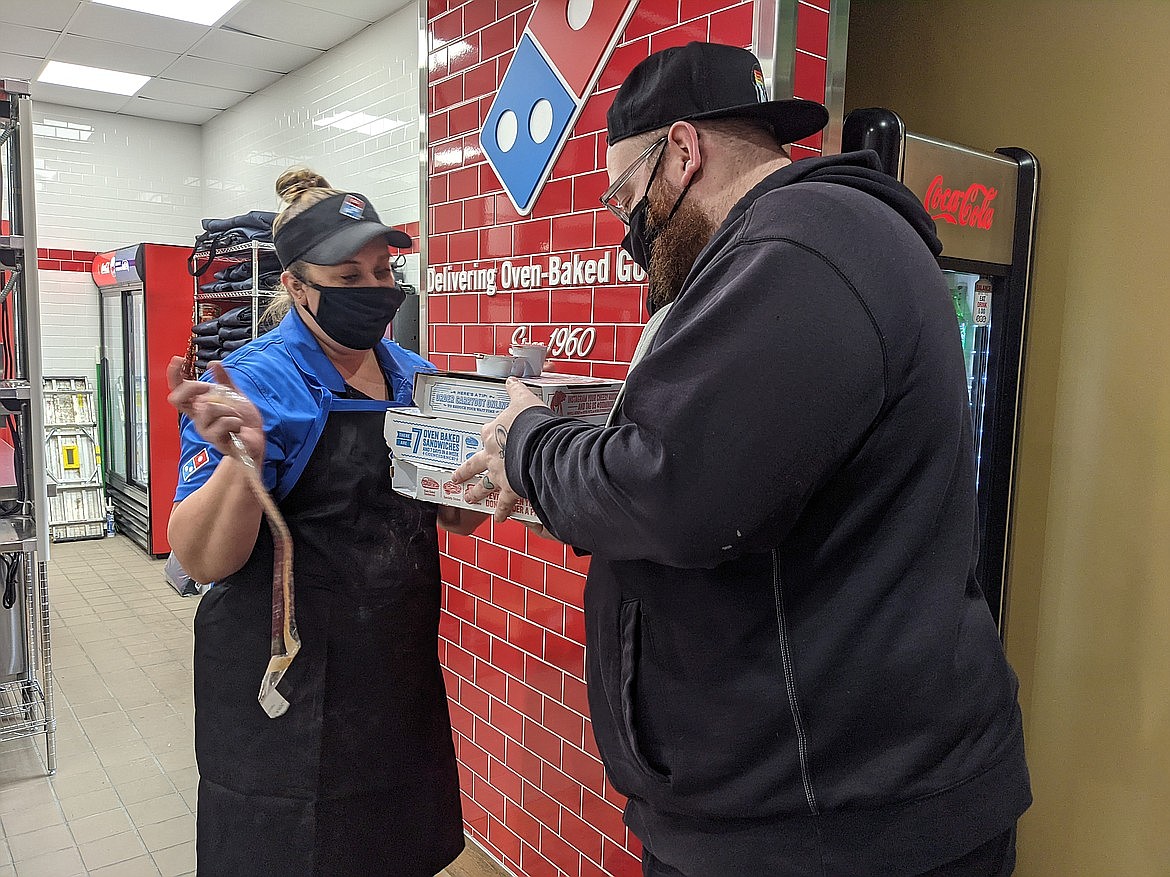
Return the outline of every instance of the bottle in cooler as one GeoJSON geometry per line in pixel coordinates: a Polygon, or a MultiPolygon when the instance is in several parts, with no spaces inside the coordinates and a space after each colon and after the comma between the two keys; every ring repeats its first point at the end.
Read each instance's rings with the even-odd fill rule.
{"type": "Polygon", "coordinates": [[[972,376],[975,328],[973,317],[969,302],[968,285],[961,276],[951,276],[951,290],[954,308],[959,327],[966,371],[969,384],[972,376]]]}

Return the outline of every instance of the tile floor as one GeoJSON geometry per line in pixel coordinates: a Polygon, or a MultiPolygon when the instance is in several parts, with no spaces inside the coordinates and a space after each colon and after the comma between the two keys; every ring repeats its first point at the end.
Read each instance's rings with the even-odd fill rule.
{"type": "MultiPolygon", "coordinates": [[[[193,746],[192,656],[191,622],[199,598],[181,598],[164,580],[162,562],[151,560],[127,539],[119,538],[53,545],[49,572],[58,764],[56,777],[45,777],[44,736],[0,743],[0,877],[177,877],[195,874],[194,840],[197,776],[193,746]]],[[[455,873],[472,873],[452,866],[455,873]]]]}

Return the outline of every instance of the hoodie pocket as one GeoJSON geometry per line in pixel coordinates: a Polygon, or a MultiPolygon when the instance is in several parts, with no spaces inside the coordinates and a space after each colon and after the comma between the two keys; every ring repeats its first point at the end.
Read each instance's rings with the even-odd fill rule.
{"type": "Polygon", "coordinates": [[[642,771],[660,782],[669,783],[670,774],[652,765],[643,752],[638,740],[637,701],[639,666],[641,655],[643,615],[640,601],[630,601],[622,604],[620,612],[621,655],[620,676],[620,694],[622,730],[628,748],[635,762],[642,771]]]}

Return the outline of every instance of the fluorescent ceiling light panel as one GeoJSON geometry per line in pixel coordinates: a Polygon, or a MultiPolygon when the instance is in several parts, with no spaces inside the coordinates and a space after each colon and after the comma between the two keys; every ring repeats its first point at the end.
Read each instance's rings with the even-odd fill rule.
{"type": "Polygon", "coordinates": [[[240,0],[92,0],[97,3],[184,21],[206,26],[214,25],[230,10],[239,4],[240,0]]]}
{"type": "Polygon", "coordinates": [[[39,82],[66,86],[129,96],[138,92],[151,77],[142,75],[55,61],[49,61],[38,78],[39,82]]]}

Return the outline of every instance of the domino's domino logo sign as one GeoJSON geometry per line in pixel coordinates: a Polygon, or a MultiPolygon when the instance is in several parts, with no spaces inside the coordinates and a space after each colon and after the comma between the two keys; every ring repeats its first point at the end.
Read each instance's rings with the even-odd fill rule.
{"type": "Polygon", "coordinates": [[[638,0],[538,0],[483,125],[480,138],[484,154],[519,214],[529,215],[586,102],[636,6],[638,0]]]}

